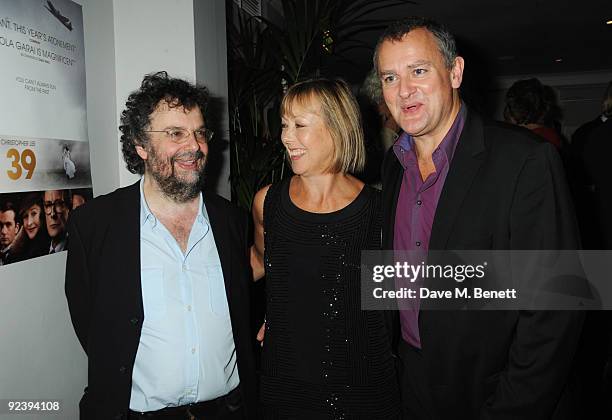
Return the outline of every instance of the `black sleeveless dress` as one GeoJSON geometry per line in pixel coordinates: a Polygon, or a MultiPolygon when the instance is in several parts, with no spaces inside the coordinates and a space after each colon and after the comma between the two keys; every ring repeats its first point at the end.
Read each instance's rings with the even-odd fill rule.
{"type": "Polygon", "coordinates": [[[290,178],[269,188],[264,204],[264,226],[267,312],[265,337],[262,358],[261,393],[265,419],[339,419],[388,420],[398,418],[400,410],[398,385],[388,332],[382,312],[360,310],[360,251],[380,248],[381,232],[381,201],[380,192],[366,185],[356,199],[345,208],[331,213],[310,213],[295,206],[289,198],[290,178]]]}

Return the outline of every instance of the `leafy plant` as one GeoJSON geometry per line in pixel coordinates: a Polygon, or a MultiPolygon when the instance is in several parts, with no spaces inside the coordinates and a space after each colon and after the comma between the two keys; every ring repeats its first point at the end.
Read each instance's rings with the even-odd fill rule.
{"type": "Polygon", "coordinates": [[[285,159],[284,150],[280,141],[280,124],[279,107],[283,92],[290,85],[301,79],[320,76],[335,77],[329,65],[334,60],[347,60],[344,54],[352,48],[372,48],[354,37],[361,32],[384,28],[389,22],[382,20],[368,19],[368,15],[378,9],[404,5],[413,2],[404,0],[282,0],[283,25],[279,26],[262,17],[248,17],[237,9],[228,10],[230,118],[232,199],[243,207],[250,210],[254,194],[265,185],[279,180],[291,173],[285,159]]]}

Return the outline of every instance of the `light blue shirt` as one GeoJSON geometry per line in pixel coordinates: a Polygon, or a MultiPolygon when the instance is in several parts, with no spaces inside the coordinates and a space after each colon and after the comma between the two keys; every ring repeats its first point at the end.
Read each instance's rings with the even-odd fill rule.
{"type": "Polygon", "coordinates": [[[144,318],[140,340],[132,375],[130,409],[140,412],[152,411],[171,406],[177,406],[213,399],[228,393],[239,384],[234,341],[220,260],[201,193],[199,210],[191,230],[185,254],[165,226],[151,212],[144,197],[143,188],[143,179],[140,184],[141,202],[140,220],[141,268],[141,278],[144,318]]]}

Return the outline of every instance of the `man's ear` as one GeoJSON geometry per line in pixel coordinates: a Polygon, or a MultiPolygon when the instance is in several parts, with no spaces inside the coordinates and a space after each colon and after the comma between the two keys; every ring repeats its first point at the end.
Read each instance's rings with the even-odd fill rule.
{"type": "Polygon", "coordinates": [[[451,84],[454,89],[458,89],[462,82],[463,73],[464,69],[464,60],[461,56],[457,56],[454,61],[453,67],[450,72],[451,84]]]}
{"type": "Polygon", "coordinates": [[[148,156],[148,154],[146,150],[140,145],[136,145],[135,148],[137,153],[143,160],[147,160],[148,156]]]}

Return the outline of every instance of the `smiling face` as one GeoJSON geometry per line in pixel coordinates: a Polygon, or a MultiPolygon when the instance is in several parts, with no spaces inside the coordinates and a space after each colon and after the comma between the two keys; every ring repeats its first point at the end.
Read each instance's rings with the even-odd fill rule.
{"type": "Polygon", "coordinates": [[[461,84],[463,71],[463,58],[456,57],[452,69],[447,68],[434,36],[425,28],[418,28],[409,32],[398,41],[386,40],[380,46],[378,53],[378,69],[381,79],[384,99],[391,114],[400,127],[413,137],[431,138],[440,142],[450,128],[461,103],[457,90],[461,84]]]}
{"type": "Polygon", "coordinates": [[[27,209],[23,215],[23,227],[27,235],[30,240],[34,239],[38,233],[40,229],[41,219],[41,213],[42,211],[40,205],[34,204],[27,209]]]}
{"type": "Polygon", "coordinates": [[[296,175],[315,175],[328,173],[334,162],[334,146],[332,138],[323,118],[320,114],[321,105],[317,99],[311,98],[305,102],[295,101],[288,107],[282,117],[282,127],[281,140],[287,151],[293,171],[296,175]]]}
{"type": "Polygon", "coordinates": [[[180,106],[176,107],[169,107],[166,101],[161,101],[154,112],[150,116],[150,125],[148,130],[156,132],[149,133],[150,137],[147,145],[136,147],[137,153],[145,162],[145,172],[153,178],[165,195],[178,202],[183,202],[195,198],[199,193],[203,184],[204,170],[208,146],[206,141],[197,141],[193,132],[204,128],[204,122],[202,114],[198,107],[188,110],[180,106]],[[164,132],[173,129],[186,129],[191,133],[187,138],[179,142],[175,141],[164,132]]]}

